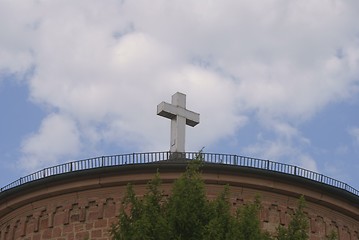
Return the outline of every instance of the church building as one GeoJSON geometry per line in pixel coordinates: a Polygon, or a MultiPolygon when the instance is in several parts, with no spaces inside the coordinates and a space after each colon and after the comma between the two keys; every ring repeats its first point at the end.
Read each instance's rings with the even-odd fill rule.
{"type": "MultiPolygon", "coordinates": [[[[110,239],[109,228],[116,222],[128,182],[132,183],[137,194],[141,195],[145,193],[148,182],[158,170],[162,180],[162,187],[165,194],[169,194],[173,183],[185,170],[188,162],[199,154],[185,151],[185,136],[186,124],[193,127],[200,123],[200,114],[186,109],[186,96],[181,93],[174,93],[171,103],[162,102],[157,107],[157,115],[171,119],[170,151],[160,152],[136,153],[96,157],[90,159],[71,162],[43,169],[15,181],[0,189],[0,240],[20,239],[27,240],[39,240],[46,239],[63,240],[78,239],[105,240],[110,239]]],[[[234,207],[253,201],[256,195],[261,195],[262,208],[260,212],[260,222],[263,229],[274,232],[279,225],[287,225],[301,195],[305,196],[306,204],[305,212],[309,220],[309,232],[311,240],[321,240],[334,230],[340,240],[359,240],[359,191],[342,182],[318,173],[295,166],[276,162],[237,155],[201,153],[204,163],[202,169],[202,177],[205,183],[207,195],[210,199],[216,197],[228,183],[230,191],[230,204],[234,207]]]]}

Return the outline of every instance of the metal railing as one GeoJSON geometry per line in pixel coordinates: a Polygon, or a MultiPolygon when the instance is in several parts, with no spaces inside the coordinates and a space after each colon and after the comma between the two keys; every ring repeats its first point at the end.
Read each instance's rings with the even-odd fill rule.
{"type": "Polygon", "coordinates": [[[236,155],[209,153],[187,152],[174,155],[169,152],[148,152],[146,153],[137,153],[118,155],[97,157],[88,159],[70,162],[51,167],[45,168],[29,175],[23,177],[1,188],[0,189],[0,193],[24,184],[56,175],[79,171],[104,167],[127,165],[134,164],[143,164],[156,162],[173,159],[176,157],[180,157],[188,159],[195,159],[200,155],[204,162],[237,166],[253,168],[282,173],[301,177],[331,186],[340,189],[344,190],[357,196],[359,196],[359,191],[345,183],[324,175],[296,166],[272,161],[236,155]]]}

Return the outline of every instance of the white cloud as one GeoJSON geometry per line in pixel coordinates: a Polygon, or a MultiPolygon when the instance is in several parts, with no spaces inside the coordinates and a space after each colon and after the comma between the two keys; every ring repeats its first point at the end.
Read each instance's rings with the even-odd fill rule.
{"type": "Polygon", "coordinates": [[[272,140],[263,139],[259,139],[258,143],[245,147],[243,150],[245,153],[251,156],[256,156],[259,158],[272,160],[273,161],[284,162],[288,164],[295,165],[302,167],[306,169],[318,172],[317,164],[315,160],[310,156],[304,152],[297,146],[293,142],[282,139],[272,140]]]}
{"type": "Polygon", "coordinates": [[[353,127],[348,130],[349,134],[353,137],[356,144],[359,144],[359,127],[353,127]]]}
{"type": "Polygon", "coordinates": [[[53,114],[46,117],[43,121],[38,132],[25,139],[22,146],[22,151],[24,154],[20,162],[20,166],[26,169],[35,170],[41,167],[57,164],[60,158],[75,156],[80,148],[81,144],[78,130],[75,123],[69,118],[63,115],[57,114],[53,114]]]}
{"type": "Polygon", "coordinates": [[[304,155],[299,156],[298,160],[300,164],[300,166],[302,166],[306,169],[316,172],[318,172],[318,170],[316,162],[313,158],[306,154],[302,154],[304,155]]]}
{"type": "Polygon", "coordinates": [[[24,75],[33,64],[33,58],[31,50],[31,44],[34,36],[33,29],[33,21],[28,21],[34,17],[31,11],[27,11],[31,6],[30,1],[22,4],[18,4],[13,1],[8,1],[6,2],[0,2],[0,77],[0,81],[2,80],[1,73],[10,74],[15,74],[18,78],[22,78],[24,75]]]}
{"type": "MultiPolygon", "coordinates": [[[[25,156],[31,155],[33,167],[43,165],[47,154],[53,156],[54,163],[62,153],[75,154],[80,148],[80,139],[88,139],[81,144],[94,144],[102,142],[127,146],[130,150],[168,150],[168,125],[155,114],[156,105],[178,91],[188,94],[188,107],[201,113],[201,124],[188,131],[188,145],[195,150],[232,134],[249,120],[248,113],[253,113],[265,129],[272,129],[279,141],[263,146],[268,157],[285,154],[289,156],[297,153],[296,147],[290,144],[283,144],[285,138],[309,144],[309,140],[299,133],[296,126],[316,113],[329,103],[346,99],[352,95],[358,84],[359,63],[358,20],[358,5],[354,2],[320,0],[313,2],[272,0],[259,3],[255,1],[220,1],[216,2],[200,1],[136,1],[35,1],[25,4],[15,1],[0,2],[0,27],[5,29],[0,35],[0,70],[23,72],[34,66],[34,74],[28,82],[33,102],[48,106],[50,112],[60,112],[57,122],[64,121],[67,131],[63,131],[62,139],[74,139],[72,144],[66,148],[48,147],[53,153],[41,152],[40,143],[46,142],[51,143],[52,136],[44,126],[54,117],[46,118],[38,133],[25,142],[23,150],[25,156]]],[[[303,154],[297,158],[311,169],[315,167],[312,159],[303,154]]]]}

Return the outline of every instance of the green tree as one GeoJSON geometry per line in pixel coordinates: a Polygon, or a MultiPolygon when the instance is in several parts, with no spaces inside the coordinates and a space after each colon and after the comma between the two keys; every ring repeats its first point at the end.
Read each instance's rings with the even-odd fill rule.
{"type": "Polygon", "coordinates": [[[294,213],[290,222],[287,228],[285,228],[281,226],[278,228],[277,235],[277,239],[280,240],[305,240],[309,239],[308,231],[309,229],[309,223],[307,215],[304,212],[305,205],[305,201],[304,196],[301,196],[298,202],[298,206],[294,213]]]}
{"type": "Polygon", "coordinates": [[[137,239],[150,240],[161,239],[165,240],[169,239],[170,234],[170,230],[162,210],[163,195],[159,188],[161,182],[158,174],[156,174],[155,178],[150,181],[147,187],[148,192],[141,199],[137,197],[133,189],[132,185],[128,185],[126,194],[124,198],[123,205],[120,211],[119,221],[118,224],[112,227],[111,232],[114,239],[123,240],[137,239]]]}
{"type": "Polygon", "coordinates": [[[257,196],[254,201],[255,202],[249,203],[248,203],[242,207],[237,209],[237,218],[239,225],[238,227],[239,235],[237,239],[244,240],[261,240],[270,239],[270,237],[268,233],[262,231],[260,227],[260,223],[258,215],[261,208],[261,205],[259,196],[257,196]]]}
{"type": "MultiPolygon", "coordinates": [[[[123,200],[123,205],[120,212],[118,223],[112,227],[111,232],[113,239],[120,240],[155,240],[153,239],[166,240],[268,240],[273,239],[268,233],[261,230],[259,218],[259,213],[261,206],[259,196],[252,202],[248,203],[237,209],[236,214],[232,214],[229,199],[229,187],[225,186],[223,191],[219,194],[215,200],[211,201],[207,199],[204,182],[201,177],[200,168],[203,162],[199,159],[190,161],[185,171],[178,180],[175,181],[173,188],[169,197],[165,198],[162,191],[160,189],[161,181],[158,173],[147,185],[147,191],[145,195],[141,197],[136,196],[135,192],[132,185],[128,185],[126,194],[123,200]]],[[[307,231],[308,225],[304,212],[304,198],[300,199],[298,208],[294,214],[292,220],[287,228],[282,227],[278,228],[278,240],[301,240],[308,239],[307,231]]]]}
{"type": "Polygon", "coordinates": [[[193,160],[188,164],[187,169],[183,175],[175,182],[170,196],[166,208],[167,219],[171,229],[171,231],[175,239],[192,240],[202,239],[205,226],[209,223],[209,213],[210,211],[208,202],[206,196],[204,185],[199,169],[201,164],[201,160],[193,160]]]}
{"type": "Polygon", "coordinates": [[[338,238],[337,234],[333,229],[326,238],[328,240],[338,240],[338,238]]]}
{"type": "Polygon", "coordinates": [[[229,188],[227,185],[221,193],[220,193],[215,201],[208,203],[210,204],[209,211],[209,215],[210,219],[204,230],[204,235],[203,239],[207,240],[230,239],[235,239],[236,232],[232,229],[236,229],[237,225],[236,219],[234,217],[231,212],[229,201],[229,188]]]}

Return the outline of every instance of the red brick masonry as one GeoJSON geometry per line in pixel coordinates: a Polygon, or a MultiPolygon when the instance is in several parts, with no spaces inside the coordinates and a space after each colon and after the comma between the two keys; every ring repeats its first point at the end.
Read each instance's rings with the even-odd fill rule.
{"type": "MultiPolygon", "coordinates": [[[[161,163],[143,164],[102,168],[64,174],[50,177],[26,184],[4,192],[0,193],[0,240],[17,239],[35,240],[44,239],[55,239],[59,240],[76,239],[82,240],[86,239],[101,240],[110,239],[108,231],[112,224],[117,221],[116,217],[119,211],[127,183],[132,182],[135,186],[137,193],[141,195],[146,189],[146,183],[153,178],[155,172],[159,169],[164,191],[168,194],[174,180],[184,171],[186,163],[169,160],[161,163]]],[[[298,177],[261,170],[213,164],[203,167],[203,177],[206,183],[207,193],[210,198],[215,197],[219,191],[223,190],[223,184],[229,184],[231,191],[231,203],[234,207],[253,200],[254,196],[259,194],[262,200],[261,223],[264,228],[273,232],[279,224],[286,225],[290,219],[290,214],[296,206],[298,197],[302,194],[306,196],[307,204],[306,212],[310,220],[310,239],[317,240],[325,239],[325,235],[333,230],[337,232],[341,240],[359,240],[359,197],[339,189],[298,177]]]]}

